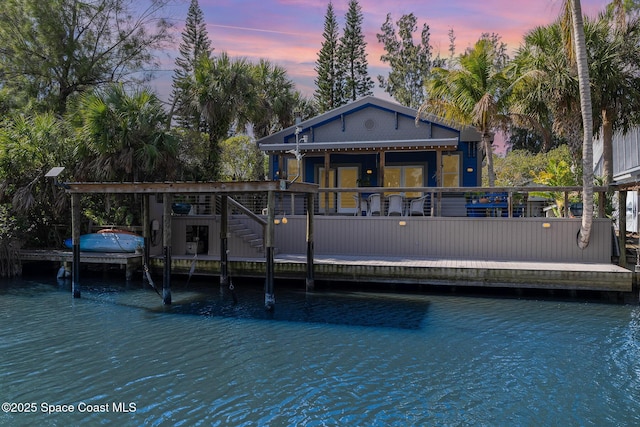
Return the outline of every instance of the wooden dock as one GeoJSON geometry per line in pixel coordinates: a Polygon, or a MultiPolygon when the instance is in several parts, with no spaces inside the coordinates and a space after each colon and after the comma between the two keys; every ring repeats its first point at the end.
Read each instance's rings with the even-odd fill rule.
{"type": "MultiPolygon", "coordinates": [[[[385,283],[457,286],[523,288],[556,290],[604,291],[630,293],[634,290],[634,272],[613,264],[489,261],[395,257],[323,255],[314,256],[314,272],[316,280],[342,282],[385,283]]],[[[172,272],[176,274],[187,274],[196,260],[194,275],[219,275],[220,262],[212,257],[203,255],[193,256],[174,256],[172,258],[172,272]]],[[[276,278],[305,280],[306,256],[302,254],[280,254],[275,257],[274,273],[276,278]]],[[[265,277],[265,259],[236,258],[230,257],[228,270],[231,277],[265,277]]],[[[151,258],[150,264],[157,272],[162,270],[162,258],[151,258]]]]}
{"type": "MultiPolygon", "coordinates": [[[[133,278],[134,272],[142,269],[142,254],[128,253],[113,253],[91,252],[80,252],[80,262],[88,264],[118,265],[125,270],[125,275],[127,280],[133,278]]],[[[68,250],[47,249],[41,250],[21,250],[20,255],[21,262],[47,261],[58,262],[62,265],[70,265],[73,257],[72,251],[68,250]]],[[[71,271],[70,267],[66,270],[71,271]]]]}
{"type": "MultiPolygon", "coordinates": [[[[314,274],[317,281],[421,285],[426,286],[445,286],[589,291],[618,292],[633,296],[636,273],[613,264],[530,262],[412,258],[406,257],[327,255],[314,255],[314,274]]],[[[193,274],[197,276],[220,276],[220,260],[208,255],[173,255],[171,268],[172,274],[188,274],[195,263],[193,274]]],[[[81,252],[81,263],[119,265],[125,269],[127,279],[135,278],[134,274],[142,274],[142,255],[129,253],[103,253],[81,252]]],[[[304,282],[306,271],[306,254],[278,254],[274,260],[274,277],[278,279],[299,279],[304,282]]],[[[231,277],[265,278],[266,262],[264,258],[229,258],[228,272],[231,277]]],[[[73,252],[66,250],[22,250],[21,255],[22,262],[39,261],[51,261],[71,264],[73,252]]],[[[151,256],[150,267],[157,277],[161,277],[164,259],[160,256],[151,256]]]]}

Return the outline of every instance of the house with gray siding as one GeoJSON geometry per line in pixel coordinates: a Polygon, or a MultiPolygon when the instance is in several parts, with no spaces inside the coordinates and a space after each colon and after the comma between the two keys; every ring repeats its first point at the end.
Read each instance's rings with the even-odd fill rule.
{"type": "MultiPolygon", "coordinates": [[[[422,117],[416,120],[417,110],[390,101],[368,96],[297,124],[259,140],[259,148],[269,155],[269,178],[273,180],[285,180],[320,184],[320,188],[387,187],[473,187],[481,185],[482,154],[480,134],[475,129],[444,122],[434,117],[422,117]]],[[[346,214],[355,212],[357,201],[353,193],[336,192],[327,200],[320,200],[319,210],[329,213],[346,214]]],[[[408,194],[415,197],[419,194],[408,194]]]]}
{"type": "MultiPolygon", "coordinates": [[[[640,127],[629,129],[626,133],[620,132],[616,132],[613,137],[612,145],[613,155],[613,180],[620,188],[629,190],[626,196],[626,230],[632,232],[636,232],[640,231],[639,223],[640,217],[638,213],[640,206],[640,201],[638,189],[640,186],[640,127]]],[[[602,138],[594,140],[594,172],[596,176],[601,175],[602,165],[602,138]]]]}

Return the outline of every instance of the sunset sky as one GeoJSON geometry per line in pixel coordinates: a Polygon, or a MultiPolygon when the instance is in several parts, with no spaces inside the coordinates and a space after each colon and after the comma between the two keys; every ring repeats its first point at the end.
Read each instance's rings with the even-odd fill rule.
{"type": "MultiPolygon", "coordinates": [[[[324,20],[329,0],[199,0],[207,24],[207,28],[215,53],[226,51],[231,57],[244,57],[256,63],[261,57],[284,67],[298,90],[310,98],[314,93],[315,63],[323,40],[324,20]]],[[[413,13],[417,16],[419,31],[424,23],[430,26],[431,42],[435,53],[448,58],[448,30],[454,29],[458,53],[473,45],[483,32],[499,34],[511,52],[519,46],[525,33],[536,26],[552,23],[561,12],[561,0],[393,0],[359,0],[363,14],[363,28],[367,45],[369,73],[376,83],[375,95],[384,96],[378,87],[377,76],[388,74],[388,67],[379,61],[383,50],[376,37],[389,12],[394,22],[404,14],[413,13]]],[[[175,56],[175,51],[162,59],[164,72],[158,73],[154,85],[162,98],[168,93],[175,56]]],[[[169,11],[176,26],[176,43],[179,42],[190,0],[177,0],[169,11]]],[[[583,14],[595,16],[610,2],[603,0],[582,0],[583,14]]],[[[332,0],[341,34],[349,0],[332,0]]],[[[419,32],[413,40],[419,41],[419,32]]]]}

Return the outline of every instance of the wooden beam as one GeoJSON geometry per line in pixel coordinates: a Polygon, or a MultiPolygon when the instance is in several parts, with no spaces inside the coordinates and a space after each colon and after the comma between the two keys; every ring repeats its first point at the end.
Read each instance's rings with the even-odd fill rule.
{"type": "MultiPolygon", "coordinates": [[[[148,267],[150,256],[150,247],[151,243],[150,238],[151,231],[150,220],[150,199],[148,194],[143,194],[143,214],[142,216],[143,228],[142,232],[144,241],[143,258],[143,265],[148,267]]],[[[143,281],[146,280],[146,275],[143,274],[143,281]]]]}
{"type": "MultiPolygon", "coordinates": [[[[618,198],[618,212],[622,214],[619,215],[619,229],[618,238],[620,254],[618,265],[625,268],[627,263],[626,256],[626,213],[627,191],[619,191],[618,198]]],[[[605,193],[600,193],[600,199],[603,199],[605,197],[605,193]]]]}
{"type": "Polygon", "coordinates": [[[171,227],[173,194],[165,194],[163,201],[163,260],[164,264],[163,273],[163,290],[162,294],[163,304],[167,305],[171,304],[171,255],[171,227]]]}
{"type": "Polygon", "coordinates": [[[80,203],[80,194],[73,194],[71,198],[72,222],[72,254],[73,252],[72,261],[72,293],[74,298],[81,298],[80,281],[80,242],[81,226],[80,203]]]}
{"type": "Polygon", "coordinates": [[[221,195],[221,217],[220,240],[220,285],[225,287],[229,285],[228,268],[228,195],[221,195]]]}
{"type": "Polygon", "coordinates": [[[194,193],[217,194],[249,193],[273,191],[280,191],[292,193],[317,193],[318,184],[299,182],[291,183],[284,189],[280,188],[279,181],[248,181],[246,182],[165,182],[161,183],[155,182],[111,183],[65,183],[69,187],[66,191],[72,194],[79,193],[83,194],[98,193],[116,193],[131,194],[140,193],[157,194],[194,193]]]}
{"type": "Polygon", "coordinates": [[[314,270],[314,206],[313,204],[314,198],[312,194],[307,194],[306,197],[307,206],[306,215],[306,231],[307,253],[306,280],[306,290],[311,291],[315,289],[314,270]]]}
{"type": "Polygon", "coordinates": [[[274,228],[275,212],[275,192],[273,191],[268,192],[267,207],[268,212],[267,219],[265,242],[266,269],[265,290],[265,309],[269,311],[273,310],[275,305],[274,286],[274,237],[275,232],[274,228]]]}
{"type": "MultiPolygon", "coordinates": [[[[330,153],[325,151],[324,158],[324,163],[325,177],[324,188],[329,188],[330,166],[330,153]]],[[[331,194],[327,191],[324,195],[325,202],[324,205],[324,214],[327,215],[329,214],[329,195],[331,194]]]]}

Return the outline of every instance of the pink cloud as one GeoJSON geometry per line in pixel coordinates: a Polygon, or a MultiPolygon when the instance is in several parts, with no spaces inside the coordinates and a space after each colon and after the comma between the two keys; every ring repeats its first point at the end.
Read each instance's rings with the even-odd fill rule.
{"type": "MultiPolygon", "coordinates": [[[[324,21],[328,0],[200,0],[200,6],[208,25],[207,29],[216,52],[225,51],[234,57],[244,57],[256,63],[262,57],[286,68],[289,75],[305,95],[311,96],[314,90],[315,62],[323,40],[324,21]]],[[[370,75],[377,82],[377,75],[386,73],[386,65],[379,62],[383,50],[376,37],[389,12],[395,22],[404,14],[413,13],[418,17],[418,36],[423,24],[429,25],[434,53],[447,58],[449,45],[448,32],[452,27],[456,37],[457,54],[473,45],[483,32],[499,34],[512,53],[519,46],[525,33],[537,26],[553,22],[561,12],[561,0],[488,0],[481,2],[474,0],[450,0],[436,1],[410,0],[399,2],[395,0],[360,0],[364,18],[363,25],[367,47],[370,75]]],[[[584,14],[594,16],[606,7],[609,1],[595,0],[582,0],[584,14]]],[[[332,0],[340,31],[342,32],[348,0],[332,0]]],[[[185,0],[183,8],[174,7],[177,30],[181,32],[186,16],[189,2],[185,0]]]]}

